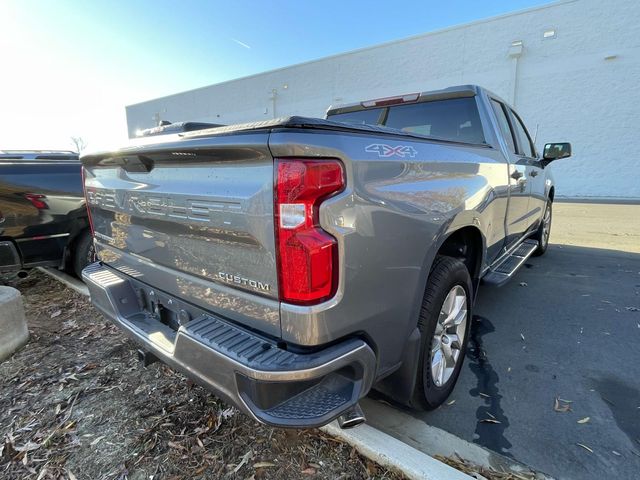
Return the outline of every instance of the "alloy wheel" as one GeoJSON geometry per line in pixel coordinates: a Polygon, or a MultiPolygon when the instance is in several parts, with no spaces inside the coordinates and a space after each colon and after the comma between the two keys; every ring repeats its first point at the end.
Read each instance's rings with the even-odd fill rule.
{"type": "Polygon", "coordinates": [[[441,387],[450,379],[461,357],[462,347],[467,327],[467,296],[463,287],[459,285],[454,285],[446,296],[440,311],[434,334],[431,351],[431,376],[436,386],[441,387]]]}
{"type": "Polygon", "coordinates": [[[541,244],[543,247],[547,245],[549,240],[551,223],[551,207],[547,204],[544,215],[543,219],[541,244]]]}

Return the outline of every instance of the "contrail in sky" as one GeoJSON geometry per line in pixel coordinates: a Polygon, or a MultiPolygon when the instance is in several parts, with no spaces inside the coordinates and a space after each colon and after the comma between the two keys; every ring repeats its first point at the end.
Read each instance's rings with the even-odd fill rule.
{"type": "Polygon", "coordinates": [[[231,40],[243,47],[249,49],[251,49],[251,46],[241,41],[234,38],[231,38],[231,40]]]}

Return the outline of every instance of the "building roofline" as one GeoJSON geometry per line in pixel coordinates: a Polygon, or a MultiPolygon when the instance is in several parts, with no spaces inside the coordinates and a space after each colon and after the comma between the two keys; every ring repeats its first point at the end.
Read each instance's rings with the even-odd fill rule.
{"type": "Polygon", "coordinates": [[[580,0],[558,0],[546,4],[519,10],[469,22],[454,25],[435,30],[406,37],[342,52],[315,59],[289,65],[211,84],[139,102],[124,106],[127,108],[150,103],[161,99],[165,99],[217,86],[225,85],[230,83],[253,78],[278,72],[296,67],[309,65],[376,49],[382,47],[400,44],[422,38],[433,36],[452,31],[478,25],[489,23],[511,17],[527,14],[533,12],[561,6],[578,2],[580,0]]]}

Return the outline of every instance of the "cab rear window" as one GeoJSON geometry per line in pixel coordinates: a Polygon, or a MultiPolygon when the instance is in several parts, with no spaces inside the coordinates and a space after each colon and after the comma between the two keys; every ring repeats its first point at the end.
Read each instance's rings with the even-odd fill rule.
{"type": "Polygon", "coordinates": [[[360,110],[357,111],[331,115],[327,117],[330,120],[353,125],[381,125],[382,118],[381,117],[386,110],[382,108],[374,108],[370,109],[360,110]]]}
{"type": "Polygon", "coordinates": [[[485,139],[476,102],[474,97],[458,98],[398,105],[383,108],[367,109],[345,113],[330,115],[327,119],[352,124],[382,125],[409,133],[424,135],[443,139],[468,143],[485,143],[485,139]]]}

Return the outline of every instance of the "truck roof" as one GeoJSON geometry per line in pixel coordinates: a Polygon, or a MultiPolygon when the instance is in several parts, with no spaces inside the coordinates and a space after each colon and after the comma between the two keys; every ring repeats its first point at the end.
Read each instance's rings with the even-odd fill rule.
{"type": "Polygon", "coordinates": [[[471,97],[477,95],[482,91],[486,89],[477,85],[467,84],[469,85],[462,85],[449,87],[444,89],[428,91],[419,93],[400,94],[396,96],[387,97],[379,99],[368,100],[341,105],[334,106],[330,106],[327,111],[326,115],[333,115],[341,113],[345,113],[372,108],[377,108],[392,105],[394,100],[399,99],[395,104],[404,103],[416,103],[454,98],[471,97]],[[403,101],[403,97],[408,99],[403,101]]]}
{"type": "Polygon", "coordinates": [[[0,159],[11,160],[79,160],[79,154],[69,150],[0,150],[0,159]]]}

